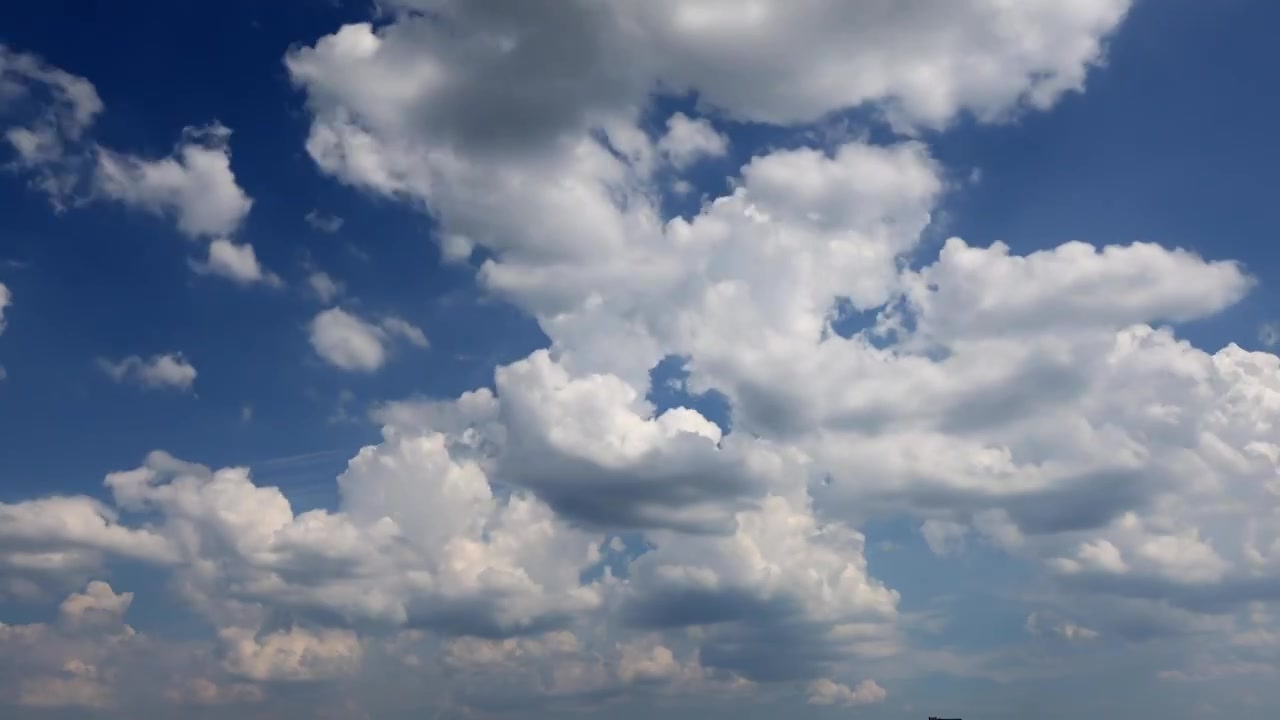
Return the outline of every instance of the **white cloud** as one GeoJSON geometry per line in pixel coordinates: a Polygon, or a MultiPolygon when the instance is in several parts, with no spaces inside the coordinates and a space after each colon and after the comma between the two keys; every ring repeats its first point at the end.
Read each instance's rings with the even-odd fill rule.
{"type": "MultiPolygon", "coordinates": [[[[1193,519],[1174,501],[1191,487],[1254,487],[1270,466],[1266,434],[1244,418],[1268,416],[1266,358],[1196,352],[1157,325],[1211,316],[1239,300],[1253,283],[1239,266],[1147,243],[1106,248],[1074,242],[1027,256],[952,239],[937,258],[905,271],[944,189],[944,173],[921,144],[852,142],[766,153],[747,162],[727,193],[687,219],[665,220],[655,202],[654,160],[665,139],[647,137],[636,122],[654,89],[697,92],[700,115],[728,120],[807,121],[869,102],[902,130],[943,126],[965,111],[994,122],[1079,89],[1129,3],[975,3],[926,12],[904,5],[729,6],[710,2],[563,6],[554,13],[482,12],[467,3],[422,0],[431,17],[400,15],[380,27],[353,24],[287,57],[292,78],[307,92],[314,123],[306,147],[321,169],[353,185],[427,207],[446,236],[487,251],[478,277],[484,286],[533,314],[552,341],[550,351],[498,370],[493,414],[468,426],[491,450],[500,477],[537,493],[559,511],[590,523],[638,528],[659,549],[636,560],[624,595],[633,611],[681,582],[716,589],[716,612],[748,612],[773,600],[819,626],[841,614],[798,581],[787,592],[679,555],[729,553],[714,540],[675,531],[715,532],[756,514],[837,533],[876,515],[914,516],[939,550],[962,536],[1041,562],[1061,580],[1122,593],[1131,577],[1163,587],[1219,585],[1239,569],[1232,524],[1193,519]],[[733,431],[724,437],[692,410],[659,417],[644,402],[650,367],[668,355],[686,358],[689,391],[718,390],[730,401],[733,431]],[[844,338],[834,330],[849,310],[868,313],[872,327],[844,338]],[[643,570],[667,556],[676,568],[643,570]],[[542,90],[510,98],[513,85],[542,90]]],[[[728,621],[702,637],[702,662],[713,666],[736,654],[745,673],[825,672],[823,662],[797,662],[805,646],[819,659],[884,651],[894,643],[891,606],[864,589],[862,599],[882,613],[860,643],[831,632],[793,638],[789,668],[768,667],[745,628],[728,621]]],[[[860,567],[860,543],[832,550],[829,567],[860,567]]],[[[716,149],[708,133],[689,146],[716,149]]]]}
{"type": "Polygon", "coordinates": [[[46,194],[56,209],[64,209],[74,198],[80,178],[78,148],[84,135],[104,106],[92,84],[85,79],[48,65],[37,56],[18,52],[0,43],[0,128],[7,143],[14,153],[16,166],[33,174],[31,186],[46,194]]]}
{"type": "Polygon", "coordinates": [[[344,285],[325,272],[316,270],[308,274],[308,285],[321,303],[328,305],[344,293],[344,285]]]}
{"type": "MultiPolygon", "coordinates": [[[[1222,312],[1254,283],[1239,265],[1149,243],[1098,247],[1079,241],[1028,254],[951,238],[932,259],[921,245],[948,175],[921,143],[851,141],[767,152],[748,160],[723,194],[683,218],[662,215],[659,160],[680,164],[728,150],[709,120],[807,121],[869,101],[902,129],[942,126],[966,111],[994,121],[1079,88],[1128,3],[974,2],[931,9],[898,3],[590,3],[537,7],[415,0],[428,15],[391,15],[383,25],[351,25],[286,58],[314,116],[307,147],[319,167],[345,182],[415,204],[439,221],[446,260],[480,258],[479,283],[536,318],[552,346],[496,369],[493,385],[450,400],[395,402],[378,410],[382,440],[361,449],[338,479],[338,507],[297,513],[281,489],[255,484],[248,468],[209,469],[157,453],[106,480],[115,508],[80,497],[0,506],[1,562],[31,578],[83,578],[115,554],[169,567],[180,594],[221,633],[220,670],[259,682],[349,677],[392,648],[423,678],[436,657],[455,701],[469,708],[519,707],[530,696],[561,700],[610,697],[638,686],[709,689],[792,682],[816,705],[881,703],[887,694],[875,681],[835,682],[901,660],[915,638],[897,592],[872,575],[859,527],[870,518],[909,519],[939,555],[971,542],[1024,559],[1071,609],[1071,620],[1046,609],[1027,629],[1078,648],[1174,631],[1242,637],[1232,612],[1270,598],[1280,571],[1280,524],[1269,510],[1280,491],[1280,358],[1231,345],[1210,353],[1179,338],[1176,324],[1222,312]],[[650,368],[666,357],[684,358],[688,392],[718,391],[731,407],[725,428],[691,407],[660,410],[647,399],[650,368]],[[653,90],[698,92],[698,117],[677,115],[656,139],[640,129],[653,90]]],[[[308,329],[316,355],[340,369],[371,373],[386,364],[394,341],[427,346],[423,332],[400,318],[367,318],[337,307],[316,314],[308,329]]],[[[140,170],[122,173],[142,189],[131,202],[184,219],[182,196],[140,170]]],[[[122,164],[181,179],[192,173],[181,149],[172,159],[122,164]]],[[[193,229],[240,223],[248,200],[187,225],[193,229]]],[[[209,703],[240,697],[213,678],[189,692],[209,703]]],[[[331,277],[314,271],[308,283],[326,305],[341,292],[331,277]]],[[[124,595],[84,592],[72,606],[117,607],[124,595]]]]}
{"type": "Polygon", "coordinates": [[[872,704],[882,702],[887,698],[887,692],[873,680],[863,680],[854,689],[826,678],[821,678],[812,682],[808,688],[808,703],[816,705],[841,705],[848,706],[872,704]]]}
{"type": "Polygon", "coordinates": [[[389,317],[382,320],[380,324],[383,330],[389,335],[401,337],[411,344],[421,348],[426,348],[429,344],[424,332],[416,326],[398,317],[389,317]]]}
{"type": "Polygon", "coordinates": [[[115,593],[108,583],[96,580],[90,582],[83,593],[73,593],[64,600],[59,609],[60,620],[68,626],[74,628],[90,626],[117,627],[123,622],[123,618],[133,600],[133,593],[115,593]]]}
{"type": "Polygon", "coordinates": [[[40,119],[50,122],[72,137],[77,137],[89,127],[104,107],[93,86],[87,80],[46,64],[37,56],[16,51],[0,43],[0,79],[3,83],[3,89],[0,93],[0,111],[9,111],[11,105],[16,104],[35,92],[46,91],[51,95],[47,109],[48,115],[40,119]]]}
{"type": "Polygon", "coordinates": [[[656,147],[662,153],[678,168],[684,167],[703,157],[712,157],[724,155],[728,147],[728,138],[715,130],[706,119],[692,119],[682,113],[675,113],[667,120],[667,132],[658,141],[656,147]]]}
{"type": "Polygon", "coordinates": [[[174,552],[168,541],[146,529],[135,529],[121,523],[117,512],[102,503],[83,496],[53,496],[14,503],[0,503],[0,548],[0,565],[13,577],[24,576],[63,585],[68,581],[80,582],[84,576],[96,570],[105,553],[163,565],[175,559],[174,552]]]}
{"type": "Polygon", "coordinates": [[[229,144],[231,130],[221,125],[185,128],[181,141],[171,156],[157,159],[149,159],[99,147],[94,181],[97,192],[103,196],[158,215],[173,216],[181,232],[193,238],[217,238],[231,235],[237,230],[252,206],[252,201],[238,184],[231,168],[229,144]]]}
{"type": "Polygon", "coordinates": [[[278,276],[266,270],[260,265],[253,247],[248,244],[237,244],[225,238],[216,238],[209,244],[207,261],[193,262],[192,267],[197,273],[215,275],[226,278],[240,285],[249,285],[260,283],[270,286],[278,286],[283,283],[278,276]]]}
{"type": "Polygon", "coordinates": [[[223,665],[229,672],[255,681],[298,680],[317,680],[352,674],[359,669],[363,654],[359,638],[351,630],[321,630],[313,632],[298,628],[255,636],[254,631],[241,628],[226,628],[218,633],[224,648],[223,665]]]}
{"type": "Polygon", "coordinates": [[[343,370],[359,372],[372,372],[382,368],[389,356],[388,344],[393,337],[400,337],[419,347],[427,347],[427,339],[421,330],[400,318],[388,317],[376,325],[340,308],[331,308],[316,315],[309,325],[310,340],[315,352],[328,363],[343,370]]]}
{"type": "Polygon", "coordinates": [[[329,364],[347,371],[372,372],[382,367],[388,357],[384,342],[386,337],[381,329],[339,308],[332,308],[317,314],[310,324],[310,341],[316,353],[329,364]]]}
{"type": "Polygon", "coordinates": [[[331,215],[325,214],[315,209],[311,209],[303,218],[312,228],[325,233],[334,233],[341,229],[344,223],[343,219],[335,215],[331,215]]]}
{"type": "Polygon", "coordinates": [[[12,294],[6,285],[0,282],[0,333],[3,333],[6,327],[5,311],[12,305],[12,294]]]}
{"type": "Polygon", "coordinates": [[[98,360],[99,367],[117,383],[132,383],[148,389],[172,388],[182,390],[190,390],[197,376],[196,368],[180,353],[167,353],[155,355],[145,359],[139,356],[129,356],[118,361],[114,361],[104,358],[98,360]]]}

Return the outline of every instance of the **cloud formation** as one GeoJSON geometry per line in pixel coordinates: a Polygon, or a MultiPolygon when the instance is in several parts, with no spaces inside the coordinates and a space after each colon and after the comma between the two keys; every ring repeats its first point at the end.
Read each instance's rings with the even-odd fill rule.
{"type": "MultiPolygon", "coordinates": [[[[395,338],[400,338],[420,348],[425,348],[428,344],[425,334],[417,327],[400,318],[388,317],[375,324],[335,306],[319,313],[313,318],[309,326],[310,342],[317,355],[326,362],[337,368],[348,371],[369,373],[380,369],[389,358],[389,344],[395,338]]],[[[327,291],[329,287],[321,285],[327,291]]]]}
{"type": "MultiPolygon", "coordinates": [[[[217,661],[175,687],[169,697],[203,705],[260,701],[279,683],[345,682],[385,663],[439,683],[453,710],[500,712],[537,698],[558,709],[632,694],[743,694],[767,685],[813,705],[866,706],[887,701],[896,667],[996,677],[1041,670],[1007,662],[999,669],[915,647],[922,621],[904,608],[902,592],[875,576],[862,529],[872,520],[909,523],[938,556],[982,548],[1015,558],[1052,591],[1024,626],[1036,642],[1076,648],[1196,632],[1235,650],[1272,645],[1275,622],[1257,607],[1274,601],[1279,587],[1280,358],[1233,344],[1207,352],[1179,336],[1181,324],[1227,311],[1258,283],[1240,264],[1150,242],[1101,246],[1079,240],[1021,255],[1005,244],[949,237],[938,247],[923,242],[949,189],[948,172],[918,135],[965,117],[1000,123],[1084,89],[1128,3],[982,2],[925,7],[915,3],[495,2],[396,0],[384,22],[350,24],[284,58],[312,118],[305,148],[319,169],[342,182],[431,213],[449,261],[474,266],[480,287],[534,317],[550,345],[494,369],[493,382],[455,397],[387,402],[374,413],[382,438],[358,451],[338,477],[336,506],[298,512],[283,490],[255,481],[252,467],[209,468],[159,451],[104,480],[109,502],[79,495],[0,504],[0,563],[33,588],[78,586],[121,557],[156,567],[217,638],[217,661]],[[797,131],[852,110],[874,111],[897,135],[755,150],[699,208],[671,216],[662,200],[697,160],[726,157],[736,123],[767,123],[797,131]],[[683,406],[655,402],[653,369],[663,362],[681,367],[683,406]],[[656,97],[693,94],[696,106],[652,121],[656,97]],[[712,394],[725,400],[725,417],[689,406],[712,394]]],[[[97,184],[105,196],[174,219],[183,233],[209,241],[207,269],[246,283],[267,281],[251,247],[228,240],[252,206],[231,173],[225,130],[192,132],[170,157],[151,161],[99,150],[97,184]]],[[[330,306],[310,319],[307,338],[319,359],[340,370],[372,374],[386,365],[397,342],[426,348],[426,333],[403,319],[330,306]]],[[[99,661],[68,660],[18,696],[108,705],[99,661]]],[[[177,355],[103,363],[110,376],[150,386],[190,387],[196,371],[177,355]]],[[[116,624],[133,599],[97,582],[64,602],[63,632],[101,615],[116,624]]],[[[330,275],[312,270],[307,284],[326,306],[343,292],[330,275]]]]}
{"type": "Polygon", "coordinates": [[[99,368],[117,383],[131,383],[147,389],[155,389],[170,388],[182,390],[190,390],[197,376],[197,369],[180,353],[164,353],[145,358],[138,356],[128,356],[116,362],[102,357],[98,360],[99,368]]]}

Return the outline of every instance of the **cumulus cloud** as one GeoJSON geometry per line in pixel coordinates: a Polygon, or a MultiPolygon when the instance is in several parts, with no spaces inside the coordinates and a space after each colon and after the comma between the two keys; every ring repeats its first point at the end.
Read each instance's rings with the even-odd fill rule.
{"type": "MultiPolygon", "coordinates": [[[[967,539],[1027,558],[1076,593],[1167,594],[1188,607],[1245,582],[1239,522],[1208,521],[1178,497],[1229,487],[1248,496],[1274,467],[1270,446],[1269,356],[1229,347],[1210,355],[1187,345],[1168,324],[1208,317],[1240,301],[1255,281],[1237,264],[1148,243],[1099,247],[1080,241],[1021,256],[1006,246],[948,240],[937,256],[908,266],[945,188],[944,173],[922,143],[846,141],[827,149],[796,148],[761,153],[742,166],[727,192],[688,217],[667,219],[652,199],[657,156],[674,163],[724,151],[711,120],[810,121],[844,108],[872,102],[899,131],[943,126],[962,113],[997,122],[1080,89],[1129,4],[970,4],[926,15],[906,6],[725,9],[713,3],[564,6],[555,13],[495,12],[444,1],[398,4],[431,13],[395,15],[385,26],[350,25],[286,59],[314,114],[307,149],[321,169],[350,184],[423,205],[441,222],[443,238],[489,251],[478,272],[482,285],[534,315],[552,348],[497,370],[494,395],[471,396],[452,411],[417,408],[418,424],[462,423],[494,460],[495,477],[532,491],[561,513],[591,527],[637,528],[654,548],[631,563],[620,605],[630,622],[655,627],[702,626],[699,661],[757,678],[810,677],[828,671],[828,659],[894,651],[895,594],[865,574],[860,536],[843,534],[872,516],[915,516],[934,551],[953,552],[967,539]],[[661,412],[645,403],[650,368],[665,358],[682,359],[689,393],[719,392],[731,407],[731,433],[687,408],[661,412]],[[650,137],[637,120],[655,89],[696,90],[701,106],[650,137]],[[754,547],[756,559],[790,546],[772,527],[805,528],[796,557],[769,561],[767,567],[804,569],[804,581],[779,570],[758,581],[732,553],[754,547]],[[499,100],[499,89],[552,79],[543,92],[499,100]],[[848,605],[820,599],[845,582],[848,605]],[[856,312],[869,319],[850,333],[845,322],[856,312]],[[512,43],[484,44],[489,29],[512,43]],[[512,114],[484,114],[498,103],[512,114]]],[[[1252,547],[1265,559],[1266,523],[1257,523],[1252,547]]],[[[1076,640],[1089,636],[1083,621],[1059,626],[1076,640]]]]}
{"type": "Polygon", "coordinates": [[[237,182],[230,160],[230,129],[218,123],[186,127],[172,154],[161,158],[146,157],[102,146],[89,138],[91,126],[104,106],[91,82],[44,63],[40,58],[0,46],[0,124],[6,140],[17,156],[11,166],[31,176],[31,185],[46,194],[57,210],[95,200],[113,201],[174,220],[180,232],[191,238],[211,241],[206,260],[190,262],[197,272],[219,275],[243,285],[256,283],[281,284],[277,276],[260,268],[252,246],[228,240],[241,225],[254,203],[237,182]],[[16,114],[19,119],[11,125],[8,117],[16,114]]]}
{"type": "Polygon", "coordinates": [[[314,317],[309,326],[310,341],[315,352],[328,363],[342,370],[357,372],[374,372],[385,364],[389,356],[389,344],[393,338],[399,337],[418,347],[426,347],[428,343],[422,330],[400,318],[389,317],[376,324],[336,307],[321,312],[314,317]]]}
{"type": "Polygon", "coordinates": [[[241,285],[249,285],[260,283],[272,286],[280,286],[282,282],[279,277],[263,268],[259,262],[253,247],[247,244],[237,244],[225,238],[216,238],[209,244],[207,261],[193,262],[192,267],[197,273],[221,276],[241,285]]]}
{"type": "MultiPolygon", "coordinates": [[[[492,384],[452,398],[388,403],[375,413],[383,435],[348,461],[335,508],[297,512],[280,489],[256,483],[249,467],[208,468],[158,453],[106,479],[111,505],[79,496],[0,506],[1,561],[39,582],[81,580],[118,554],[168,569],[178,593],[219,632],[219,668],[241,684],[347,678],[384,656],[441,673],[458,703],[473,710],[516,709],[531,696],[568,702],[651,688],[715,691],[785,682],[815,705],[866,705],[887,697],[865,668],[908,664],[913,639],[898,591],[874,576],[860,528],[870,519],[908,520],[939,556],[977,545],[1022,559],[1072,610],[1042,609],[1026,623],[1038,646],[1083,649],[1117,640],[1192,632],[1265,642],[1271,621],[1237,627],[1241,609],[1272,600],[1280,575],[1280,526],[1270,509],[1280,493],[1280,358],[1232,345],[1208,352],[1179,337],[1179,323],[1210,317],[1238,303],[1255,282],[1240,264],[1147,242],[1099,247],[1082,240],[1022,255],[1007,245],[948,239],[933,257],[921,243],[947,187],[947,173],[923,143],[904,138],[760,151],[737,168],[725,191],[686,216],[667,217],[660,206],[670,169],[729,151],[717,128],[739,121],[806,123],[868,103],[902,133],[944,126],[962,114],[998,122],[1082,88],[1128,3],[974,2],[929,9],[902,3],[563,2],[550,9],[521,3],[397,0],[383,24],[350,24],[285,58],[313,117],[306,148],[320,169],[353,186],[413,204],[437,220],[445,259],[477,262],[480,285],[535,318],[550,345],[495,370],[492,384]],[[653,402],[651,370],[665,360],[684,369],[683,395],[722,397],[728,417],[653,402]],[[700,104],[647,131],[652,94],[695,91],[700,104]]],[[[198,137],[199,157],[118,163],[134,204],[175,217],[192,236],[224,237],[249,208],[231,201],[186,219],[176,177],[231,177],[224,147],[198,137]]],[[[307,328],[315,354],[340,370],[371,373],[386,365],[395,341],[426,347],[423,331],[398,317],[368,318],[336,306],[316,314],[307,328]]],[[[326,305],[342,291],[329,275],[313,272],[308,284],[326,305]]],[[[121,596],[88,590],[72,607],[115,608],[121,596]]],[[[220,702],[220,679],[187,694],[220,702]]]]}
{"type": "Polygon", "coordinates": [[[78,628],[88,626],[117,626],[123,622],[123,618],[133,600],[133,593],[115,593],[109,584],[97,580],[89,582],[83,593],[72,593],[62,603],[59,609],[60,619],[70,627],[78,628]]]}
{"type": "Polygon", "coordinates": [[[682,113],[675,113],[668,119],[666,132],[657,142],[657,149],[677,167],[684,167],[700,158],[724,155],[728,147],[728,138],[715,130],[705,118],[693,119],[682,113]]]}
{"type": "Polygon", "coordinates": [[[142,648],[142,639],[123,619],[132,599],[132,593],[117,594],[105,581],[91,581],[82,593],[73,593],[63,601],[57,622],[52,624],[0,625],[0,670],[4,671],[0,685],[0,702],[38,708],[87,708],[100,710],[117,705],[118,697],[113,685],[121,679],[121,659],[142,648]]]}
{"type": "Polygon", "coordinates": [[[115,361],[104,358],[98,360],[99,368],[117,383],[131,383],[147,389],[157,389],[170,388],[182,390],[190,390],[197,376],[197,369],[180,353],[164,353],[145,358],[134,355],[115,361]]]}
{"type": "Polygon", "coordinates": [[[155,214],[173,217],[182,232],[191,237],[221,237],[234,233],[250,210],[252,201],[239,186],[231,169],[229,145],[231,130],[219,124],[203,127],[189,127],[184,130],[182,140],[171,156],[155,159],[146,158],[99,148],[94,180],[97,191],[105,197],[155,214]]]}

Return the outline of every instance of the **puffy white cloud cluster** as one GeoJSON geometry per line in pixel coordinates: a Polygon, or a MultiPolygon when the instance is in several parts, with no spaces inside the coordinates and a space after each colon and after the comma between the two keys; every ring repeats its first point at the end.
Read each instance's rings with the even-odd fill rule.
{"type": "Polygon", "coordinates": [[[95,581],[88,584],[83,593],[72,593],[62,602],[57,620],[53,624],[0,625],[0,686],[3,702],[36,707],[78,707],[100,709],[114,706],[118,700],[111,684],[118,679],[121,658],[140,649],[141,639],[123,619],[133,599],[130,593],[117,594],[107,583],[95,581]]]}
{"type": "MultiPolygon", "coordinates": [[[[79,497],[0,505],[0,561],[35,581],[92,573],[105,553],[168,566],[181,593],[220,632],[222,671],[255,682],[348,677],[388,642],[406,665],[431,664],[463,705],[516,707],[527,694],[564,699],[614,696],[639,686],[734,691],[762,682],[785,683],[818,705],[884,702],[887,693],[865,670],[909,650],[898,592],[871,575],[859,526],[871,518],[910,519],[940,555],[981,541],[1027,561],[1077,609],[1039,611],[1027,630],[1082,646],[1187,626],[1238,634],[1241,608],[1275,599],[1280,551],[1280,358],[1231,345],[1210,354],[1177,337],[1176,324],[1215,315],[1241,299],[1255,282],[1240,265],[1150,243],[1098,247],[1079,241],[1021,256],[1008,247],[950,239],[927,258],[920,243],[948,184],[926,145],[909,139],[765,150],[743,163],[726,191],[682,218],[664,215],[662,199],[697,159],[725,155],[735,122],[804,123],[865,105],[904,131],[943,126],[962,112],[997,121],[1079,89],[1128,3],[670,2],[483,2],[399,0],[384,25],[351,24],[285,58],[313,116],[307,149],[320,168],[343,182],[418,205],[438,219],[447,258],[477,264],[480,285],[536,317],[552,345],[495,370],[494,385],[451,400],[407,401],[381,407],[382,441],[362,449],[339,478],[339,507],[297,514],[281,490],[254,484],[248,467],[214,470],[153,452],[140,467],[107,476],[113,506],[79,497]],[[648,399],[651,369],[669,357],[682,360],[689,393],[719,392],[730,407],[727,424],[687,407],[661,409],[648,399]],[[700,106],[645,126],[654,94],[693,91],[700,106]]],[[[249,207],[242,193],[184,215],[181,188],[229,169],[211,148],[148,164],[118,163],[131,190],[115,196],[175,217],[192,235],[225,235],[249,207]]],[[[394,338],[425,346],[422,331],[395,317],[373,322],[336,307],[318,313],[308,328],[315,353],[339,369],[368,372],[385,365],[394,338]]],[[[311,285],[326,303],[340,291],[326,274],[311,285]]],[[[194,685],[179,694],[215,702],[221,692],[194,685]]],[[[1270,621],[1252,623],[1249,637],[1264,637],[1270,621]]]]}
{"type": "Polygon", "coordinates": [[[184,128],[180,142],[168,157],[151,158],[111,149],[89,139],[93,123],[105,107],[91,81],[51,66],[37,57],[0,45],[0,128],[15,156],[14,167],[30,175],[32,186],[46,195],[58,210],[96,200],[110,200],[173,220],[182,235],[208,241],[207,259],[191,262],[195,271],[221,276],[243,285],[257,284],[280,285],[279,278],[261,266],[251,245],[234,243],[229,237],[237,231],[254,203],[237,182],[230,163],[230,130],[220,124],[184,128]]]}

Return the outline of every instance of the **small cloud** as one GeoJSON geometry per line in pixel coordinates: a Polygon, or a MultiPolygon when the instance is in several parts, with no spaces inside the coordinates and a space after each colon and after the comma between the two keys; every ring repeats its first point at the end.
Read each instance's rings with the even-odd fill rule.
{"type": "Polygon", "coordinates": [[[356,399],[354,393],[348,389],[344,389],[339,392],[334,410],[328,418],[328,423],[333,424],[355,422],[359,420],[357,416],[352,415],[348,409],[350,405],[354,404],[356,399]]]}
{"type": "Polygon", "coordinates": [[[117,362],[102,357],[97,360],[100,369],[117,383],[129,383],[150,389],[172,388],[183,390],[190,390],[197,375],[196,369],[180,353],[157,354],[146,360],[136,355],[127,357],[117,362]]]}
{"type": "Polygon", "coordinates": [[[929,548],[935,555],[945,556],[962,553],[965,547],[965,539],[969,529],[966,525],[952,521],[930,518],[921,525],[921,532],[929,548]]]}
{"type": "Polygon", "coordinates": [[[331,365],[343,370],[362,372],[372,372],[381,368],[386,361],[385,330],[339,308],[331,308],[316,315],[310,323],[309,330],[310,341],[317,355],[331,365]]]}
{"type": "Polygon", "coordinates": [[[225,238],[219,238],[210,243],[208,250],[208,259],[204,262],[192,261],[191,266],[196,273],[220,276],[241,285],[250,285],[260,283],[275,287],[282,286],[282,281],[278,276],[266,270],[260,265],[253,247],[249,243],[238,245],[225,238]]]}
{"type": "Polygon", "coordinates": [[[254,414],[254,407],[250,404],[247,403],[242,406],[240,416],[242,422],[247,423],[252,421],[254,414]]]}
{"type": "Polygon", "coordinates": [[[726,136],[716,131],[707,119],[693,119],[682,113],[675,113],[667,120],[667,133],[657,142],[657,148],[675,168],[683,168],[702,158],[722,156],[728,151],[728,140],[726,136]]]}
{"type": "Polygon", "coordinates": [[[0,334],[5,330],[6,324],[4,315],[5,311],[12,303],[12,294],[4,284],[0,282],[0,334]]]}
{"type": "Polygon", "coordinates": [[[807,702],[812,705],[842,705],[847,706],[872,704],[882,702],[887,698],[887,691],[873,680],[865,680],[859,683],[855,688],[851,688],[846,685],[824,678],[813,681],[809,686],[807,702]]]}
{"type": "Polygon", "coordinates": [[[310,273],[307,281],[311,290],[322,303],[328,305],[342,295],[345,289],[342,283],[334,279],[325,272],[316,270],[310,273]]]}
{"type": "Polygon", "coordinates": [[[422,348],[428,347],[429,343],[423,331],[416,326],[398,317],[388,317],[381,322],[382,328],[393,336],[399,336],[416,346],[422,348]]]}
{"type": "Polygon", "coordinates": [[[320,232],[330,233],[334,233],[341,229],[344,223],[343,219],[335,215],[326,215],[315,209],[313,209],[306,214],[304,218],[308,225],[320,232]]]}
{"type": "Polygon", "coordinates": [[[376,371],[384,365],[388,357],[388,344],[394,337],[400,337],[419,347],[427,347],[428,341],[422,330],[400,318],[388,316],[377,325],[339,308],[331,308],[316,315],[309,327],[310,341],[318,356],[330,364],[341,369],[366,373],[376,371]]]}
{"type": "Polygon", "coordinates": [[[1093,640],[1102,636],[1099,632],[1090,628],[1068,621],[1053,623],[1046,626],[1044,620],[1039,613],[1033,612],[1026,617],[1025,628],[1029,634],[1039,637],[1048,634],[1061,638],[1069,642],[1080,642],[1093,640]]]}

